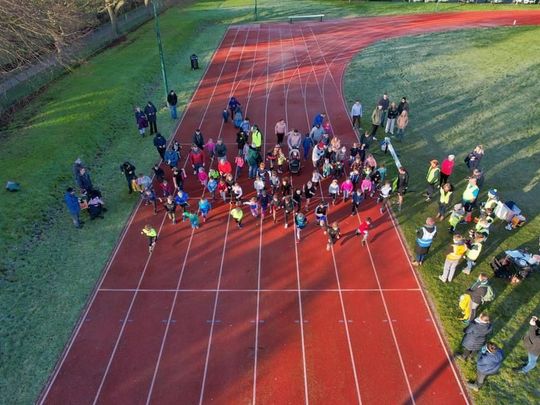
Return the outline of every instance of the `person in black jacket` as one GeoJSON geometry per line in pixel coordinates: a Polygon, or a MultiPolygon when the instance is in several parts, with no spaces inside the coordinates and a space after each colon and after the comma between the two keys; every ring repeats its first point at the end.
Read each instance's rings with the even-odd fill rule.
{"type": "Polygon", "coordinates": [[[204,146],[205,144],[203,135],[200,129],[196,129],[195,132],[192,137],[192,143],[198,147],[199,149],[204,150],[204,146]]]}
{"type": "Polygon", "coordinates": [[[227,148],[225,144],[223,143],[223,139],[221,138],[219,138],[215,146],[214,152],[218,160],[224,158],[226,159],[227,152],[227,148]]]}
{"type": "Polygon", "coordinates": [[[407,191],[408,187],[409,179],[409,175],[406,169],[402,165],[398,170],[398,175],[395,187],[398,197],[398,211],[401,211],[404,196],[407,191]]]}
{"type": "Polygon", "coordinates": [[[128,188],[130,195],[133,191],[132,184],[132,181],[136,179],[136,167],[133,165],[128,161],[125,161],[120,167],[120,171],[125,175],[127,183],[128,183],[128,188]]]}
{"type": "Polygon", "coordinates": [[[461,344],[464,352],[456,357],[466,361],[476,355],[477,352],[486,344],[488,335],[492,333],[493,328],[488,315],[482,312],[479,316],[464,329],[464,335],[461,344]]]}
{"type": "Polygon", "coordinates": [[[177,119],[177,105],[178,99],[176,94],[174,90],[171,90],[167,96],[167,101],[172,119],[177,119]]]}
{"type": "Polygon", "coordinates": [[[144,112],[148,121],[148,122],[150,129],[150,134],[153,134],[157,132],[157,110],[154,104],[150,101],[148,101],[148,102],[144,109],[144,112]]]}
{"type": "Polygon", "coordinates": [[[524,336],[523,340],[523,344],[528,353],[528,361],[526,365],[516,370],[521,373],[526,374],[536,367],[537,362],[540,355],[540,322],[537,316],[533,316],[529,322],[529,329],[528,333],[524,336]]]}
{"type": "Polygon", "coordinates": [[[157,150],[161,158],[164,159],[164,155],[166,150],[167,145],[167,141],[158,131],[153,139],[153,143],[157,150]]]}

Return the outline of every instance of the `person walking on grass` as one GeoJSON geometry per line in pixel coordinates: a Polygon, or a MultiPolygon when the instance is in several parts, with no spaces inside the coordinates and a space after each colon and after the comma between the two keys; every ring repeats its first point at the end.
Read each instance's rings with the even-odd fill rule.
{"type": "Polygon", "coordinates": [[[439,164],[438,160],[431,160],[426,176],[427,186],[425,195],[426,199],[425,201],[427,202],[431,201],[431,197],[432,197],[440,180],[440,171],[439,164]]]}
{"type": "Polygon", "coordinates": [[[155,147],[161,158],[162,159],[164,159],[165,154],[167,146],[167,141],[158,131],[153,138],[153,143],[155,147]]]}
{"type": "Polygon", "coordinates": [[[440,181],[439,185],[442,186],[447,183],[448,183],[449,178],[452,174],[455,162],[455,155],[450,154],[452,155],[448,155],[446,159],[441,163],[440,172],[440,181]]]}
{"type": "Polygon", "coordinates": [[[528,355],[528,359],[527,364],[514,370],[523,374],[527,374],[536,367],[538,359],[540,355],[540,321],[537,316],[532,316],[529,322],[529,329],[527,333],[523,339],[523,345],[528,355]]]}
{"type": "Polygon", "coordinates": [[[365,220],[361,220],[359,226],[355,232],[356,237],[357,236],[362,236],[361,242],[362,246],[366,245],[370,227],[371,227],[372,223],[371,217],[367,217],[365,220]]]}
{"type": "Polygon", "coordinates": [[[489,284],[489,279],[487,273],[480,273],[477,280],[466,291],[460,298],[460,307],[463,313],[462,321],[466,324],[469,324],[476,316],[476,310],[483,303],[492,301],[494,298],[494,293],[492,288],[489,284]]]}
{"type": "Polygon", "coordinates": [[[425,223],[422,227],[418,228],[416,232],[416,259],[411,263],[415,266],[421,266],[423,263],[436,235],[437,231],[433,218],[428,217],[425,223]]]}
{"type": "Polygon", "coordinates": [[[144,113],[146,116],[150,129],[150,133],[151,135],[157,132],[157,109],[154,104],[150,101],[148,101],[148,102],[144,109],[144,113]]]}
{"type": "Polygon", "coordinates": [[[198,204],[199,210],[203,219],[203,223],[207,222],[208,215],[211,209],[211,205],[207,198],[203,197],[199,200],[198,204]]]}
{"type": "Polygon", "coordinates": [[[363,114],[363,108],[361,103],[360,100],[356,100],[351,109],[351,113],[352,123],[353,127],[360,129],[361,125],[361,121],[363,114]]]}
{"type": "Polygon", "coordinates": [[[454,276],[457,266],[462,258],[468,250],[464,240],[462,236],[458,234],[453,234],[453,242],[449,249],[444,265],[443,270],[443,274],[438,277],[444,283],[453,281],[454,276]]]}
{"type": "Polygon", "coordinates": [[[243,211],[241,207],[241,202],[237,202],[235,206],[230,212],[231,217],[233,218],[236,223],[238,228],[240,229],[243,227],[242,222],[244,215],[243,211]]]}
{"type": "Polygon", "coordinates": [[[491,342],[482,347],[477,360],[477,374],[476,381],[467,383],[468,388],[478,392],[485,382],[485,381],[488,376],[497,374],[501,367],[504,357],[503,351],[498,346],[491,342]]]}
{"type": "Polygon", "coordinates": [[[477,182],[476,178],[470,177],[467,185],[462,195],[462,202],[464,209],[466,213],[464,221],[468,223],[472,221],[472,211],[476,203],[479,193],[479,187],[477,186],[477,182]]]}
{"type": "Polygon", "coordinates": [[[383,117],[383,108],[381,105],[377,105],[372,113],[371,118],[372,125],[370,133],[371,136],[375,136],[377,131],[377,130],[381,124],[383,117]]]}
{"type": "Polygon", "coordinates": [[[333,222],[330,226],[326,225],[325,229],[324,234],[327,235],[327,242],[326,251],[330,251],[331,247],[340,239],[341,235],[340,229],[338,223],[339,222],[333,222]]]}
{"type": "Polygon", "coordinates": [[[477,145],[467,156],[464,161],[472,174],[473,170],[479,168],[480,163],[484,155],[485,151],[483,145],[477,145]]]}
{"type": "Polygon", "coordinates": [[[478,317],[471,322],[464,330],[464,335],[461,344],[463,353],[456,355],[456,358],[466,361],[475,356],[482,347],[486,344],[487,338],[492,332],[493,330],[489,315],[485,313],[481,313],[478,317]]]}
{"type": "Polygon", "coordinates": [[[64,200],[68,209],[69,213],[72,218],[73,223],[76,228],[81,228],[83,223],[80,219],[80,213],[81,209],[78,196],[76,196],[75,191],[72,187],[68,187],[64,195],[64,200]]]}
{"type": "Polygon", "coordinates": [[[407,128],[409,121],[408,113],[407,110],[403,110],[398,117],[396,123],[397,127],[397,131],[396,136],[399,141],[403,141],[405,134],[405,129],[407,128]]]}
{"type": "Polygon", "coordinates": [[[296,239],[296,242],[299,243],[301,239],[301,231],[304,229],[308,222],[306,216],[301,212],[297,212],[295,216],[296,239]]]}
{"type": "Polygon", "coordinates": [[[174,90],[171,90],[167,96],[167,101],[171,117],[171,119],[176,120],[177,118],[177,107],[178,99],[177,95],[174,90]]]}
{"type": "Polygon", "coordinates": [[[151,254],[155,246],[157,239],[157,232],[151,225],[147,224],[148,225],[145,225],[141,232],[142,235],[146,236],[148,240],[149,252],[151,254]]]}

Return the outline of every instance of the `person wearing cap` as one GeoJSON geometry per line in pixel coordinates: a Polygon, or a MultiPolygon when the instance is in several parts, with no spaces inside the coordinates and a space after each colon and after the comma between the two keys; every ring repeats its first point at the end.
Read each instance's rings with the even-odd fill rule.
{"type": "Polygon", "coordinates": [[[484,383],[487,376],[497,374],[502,365],[504,354],[502,350],[498,346],[491,342],[490,342],[483,346],[477,360],[477,376],[476,381],[467,383],[468,388],[477,391],[481,388],[484,383]]]}
{"type": "Polygon", "coordinates": [[[426,193],[425,194],[427,202],[431,201],[431,198],[435,191],[436,187],[440,180],[440,171],[439,164],[438,160],[430,160],[430,165],[428,169],[426,177],[427,185],[426,193]]]}
{"type": "Polygon", "coordinates": [[[489,210],[494,211],[499,201],[498,193],[498,189],[490,189],[488,192],[487,200],[482,204],[482,211],[486,211],[489,210]]]}
{"type": "Polygon", "coordinates": [[[442,161],[440,169],[440,186],[442,186],[446,183],[448,183],[448,180],[451,175],[452,174],[455,162],[455,155],[450,155],[446,156],[448,157],[442,161]]]}
{"type": "Polygon", "coordinates": [[[412,264],[416,266],[420,266],[422,265],[436,235],[437,230],[434,219],[428,216],[425,223],[422,227],[418,228],[416,232],[416,260],[414,260],[412,264]]]}

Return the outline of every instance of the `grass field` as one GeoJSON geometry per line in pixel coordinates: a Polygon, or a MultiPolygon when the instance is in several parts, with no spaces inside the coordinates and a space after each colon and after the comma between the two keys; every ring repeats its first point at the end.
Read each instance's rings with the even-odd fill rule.
{"type": "MultiPolygon", "coordinates": [[[[64,345],[96,280],[99,276],[136,201],[126,193],[125,181],[117,167],[128,158],[142,171],[148,172],[157,157],[150,138],[140,139],[135,128],[132,107],[150,99],[160,106],[159,129],[168,138],[174,126],[165,109],[153,26],[150,22],[126,37],[124,41],[96,56],[69,74],[54,82],[14,116],[12,121],[0,133],[0,171],[3,183],[10,178],[20,182],[24,190],[16,194],[1,193],[0,243],[0,404],[30,403],[35,399],[64,345]],[[104,193],[109,210],[105,220],[87,224],[81,232],[72,228],[62,201],[63,190],[72,183],[71,164],[79,155],[90,168],[93,181],[104,193]]],[[[243,0],[202,1],[184,9],[173,8],[161,16],[161,26],[170,86],[176,89],[183,110],[202,73],[189,71],[188,56],[195,51],[200,57],[202,67],[206,65],[228,24],[253,21],[253,1],[243,0]]],[[[486,50],[477,49],[483,56],[481,68],[491,74],[486,81],[475,72],[476,84],[487,98],[489,94],[483,86],[501,81],[498,88],[509,89],[497,107],[503,108],[507,118],[488,144],[487,164],[496,158],[493,148],[503,135],[511,134],[518,150],[532,154],[535,149],[524,150],[532,134],[514,122],[519,113],[532,129],[538,127],[538,113],[534,114],[533,104],[521,107],[517,96],[510,94],[521,82],[520,73],[526,69],[526,57],[536,45],[531,39],[538,30],[492,30],[475,44],[489,46],[486,50]],[[516,31],[529,38],[512,49],[512,60],[506,60],[506,47],[494,58],[490,41],[497,39],[495,47],[512,39],[516,31]],[[514,67],[506,78],[504,67],[510,65],[514,67]]],[[[467,97],[445,85],[436,96],[440,103],[454,103],[458,93],[460,102],[449,106],[455,115],[448,117],[441,113],[437,123],[419,119],[421,92],[439,83],[428,75],[412,85],[413,66],[401,63],[400,68],[407,68],[410,82],[390,87],[394,72],[388,64],[382,67],[391,94],[406,92],[413,101],[414,114],[411,135],[419,149],[404,149],[402,153],[422,158],[420,133],[432,136],[461,136],[455,150],[462,153],[470,146],[463,140],[470,136],[481,136],[482,132],[468,133],[464,129],[484,128],[477,121],[455,120],[462,115],[467,117],[467,97]],[[449,132],[444,130],[458,121],[464,131],[449,132]]],[[[285,15],[322,11],[330,17],[433,11],[435,4],[405,3],[367,3],[339,1],[264,1],[259,1],[260,19],[283,19],[285,15]]],[[[489,177],[529,167],[527,162],[514,162],[509,170],[511,154],[498,153],[505,158],[490,166],[489,177]]],[[[538,195],[538,173],[526,177],[530,193],[516,200],[534,217],[533,193],[538,195]]],[[[501,315],[499,337],[516,343],[519,335],[514,334],[521,324],[509,322],[501,315]]],[[[494,304],[502,314],[518,302],[509,287],[494,304]]],[[[528,85],[521,87],[533,101],[534,84],[538,82],[538,69],[531,66],[527,73],[528,85]]],[[[454,344],[459,335],[451,317],[441,311],[454,344]]],[[[511,237],[524,241],[533,240],[532,224],[511,237]]],[[[453,291],[444,294],[428,280],[436,299],[442,303],[449,301],[453,291]]],[[[528,289],[529,284],[517,288],[532,305],[534,292],[528,289]]],[[[474,7],[455,4],[440,4],[440,10],[458,10],[474,7]]],[[[424,214],[418,214],[403,225],[408,232],[424,214]]],[[[372,100],[381,89],[360,87],[360,94],[372,94],[372,100]]],[[[375,46],[361,56],[376,58],[382,48],[375,46]]],[[[426,36],[423,45],[415,51],[422,55],[430,41],[426,36]]],[[[487,115],[487,104],[474,107],[487,115]]],[[[422,207],[410,193],[409,201],[417,207],[422,207]]],[[[467,54],[460,59],[469,71],[467,54]]],[[[413,60],[412,53],[395,60],[413,60]]],[[[481,8],[500,8],[505,6],[485,5],[481,8]]],[[[505,240],[503,246],[513,246],[512,240],[505,240]]],[[[440,66],[447,66],[448,61],[439,60],[440,66]]],[[[413,208],[405,210],[404,214],[412,214],[413,208]]],[[[473,86],[472,78],[467,78],[468,85],[473,86]]],[[[524,307],[523,316],[531,311],[524,307]]],[[[378,71],[370,67],[369,71],[374,74],[378,71]]],[[[435,56],[442,51],[431,50],[435,56]]]]}
{"type": "MultiPolygon", "coordinates": [[[[450,284],[443,284],[435,277],[441,273],[446,249],[451,240],[445,221],[438,226],[439,233],[426,262],[420,270],[425,285],[433,298],[453,349],[459,349],[463,326],[458,320],[457,299],[481,271],[493,274],[488,263],[493,256],[503,250],[525,246],[537,251],[540,226],[539,208],[540,190],[540,140],[538,136],[540,121],[537,84],[540,79],[540,45],[535,39],[540,33],[540,28],[523,27],[453,32],[399,39],[376,44],[360,53],[347,70],[345,85],[347,102],[351,104],[359,96],[370,114],[380,94],[386,90],[394,101],[406,94],[411,103],[411,119],[405,142],[396,144],[403,165],[407,167],[411,176],[410,188],[404,207],[398,218],[410,246],[414,246],[415,228],[423,224],[427,216],[436,216],[437,202],[426,203],[421,195],[425,190],[425,174],[430,160],[434,158],[441,160],[449,153],[456,154],[456,169],[451,179],[456,188],[456,203],[460,198],[466,182],[467,169],[462,159],[477,144],[484,144],[487,150],[482,165],[486,172],[486,183],[482,191],[482,201],[489,188],[497,188],[504,199],[516,201],[528,218],[528,225],[510,233],[499,223],[495,224],[478,265],[471,276],[460,275],[450,284]]],[[[536,274],[515,287],[496,279],[493,284],[498,298],[486,308],[494,320],[495,332],[492,339],[504,348],[506,359],[500,375],[490,378],[484,390],[474,396],[478,404],[510,403],[530,404],[540,402],[537,369],[526,377],[512,372],[511,368],[518,365],[525,354],[520,342],[531,314],[540,312],[540,276],[536,274]]],[[[470,363],[461,369],[467,378],[474,378],[475,369],[470,363]]],[[[467,227],[463,226],[457,230],[463,232],[467,227]]]]}

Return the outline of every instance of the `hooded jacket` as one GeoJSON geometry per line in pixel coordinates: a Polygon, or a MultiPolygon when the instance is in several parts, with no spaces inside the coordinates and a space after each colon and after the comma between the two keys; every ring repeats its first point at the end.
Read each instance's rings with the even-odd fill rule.
{"type": "Polygon", "coordinates": [[[473,351],[480,350],[486,342],[487,336],[493,331],[492,324],[488,322],[486,323],[477,318],[466,327],[464,331],[464,336],[462,342],[462,346],[466,349],[473,351]]]}

